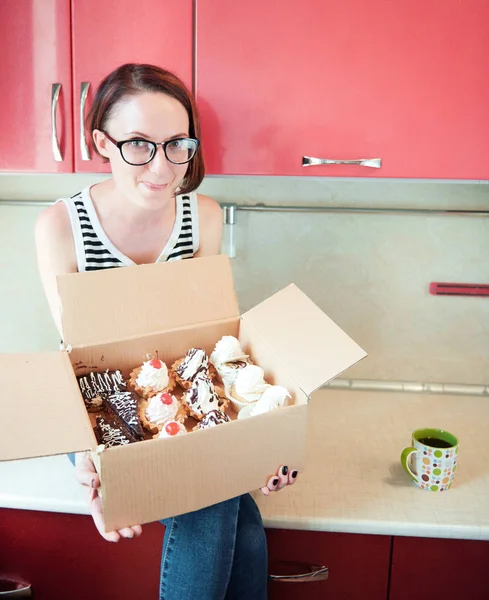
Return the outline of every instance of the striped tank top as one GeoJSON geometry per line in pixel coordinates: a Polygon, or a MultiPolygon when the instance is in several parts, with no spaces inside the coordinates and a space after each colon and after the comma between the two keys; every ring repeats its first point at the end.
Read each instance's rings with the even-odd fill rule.
{"type": "MultiPolygon", "coordinates": [[[[79,193],[69,198],[60,199],[65,205],[68,211],[72,229],[76,252],[78,268],[78,272],[91,271],[124,266],[133,266],[137,264],[116,248],[107,236],[102,227],[87,187],[79,193]]],[[[198,221],[197,194],[194,192],[176,197],[176,217],[174,226],[169,239],[155,262],[171,261],[192,258],[199,248],[199,225],[198,221]]]]}

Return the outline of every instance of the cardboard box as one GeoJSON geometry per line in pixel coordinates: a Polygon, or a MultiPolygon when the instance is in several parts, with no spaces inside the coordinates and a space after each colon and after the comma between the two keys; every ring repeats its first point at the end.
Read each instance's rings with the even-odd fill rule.
{"type": "Polygon", "coordinates": [[[0,397],[3,404],[0,425],[0,459],[7,460],[91,450],[100,476],[106,530],[148,522],[196,510],[259,488],[281,463],[301,468],[304,454],[308,396],[316,389],[364,357],[366,353],[294,285],[289,285],[240,317],[228,257],[217,256],[189,260],[68,275],[58,278],[65,343],[72,345],[69,351],[22,355],[1,355],[0,360],[0,397]],[[121,369],[125,376],[150,353],[170,364],[193,346],[203,347],[209,354],[223,334],[238,337],[244,349],[264,370],[267,381],[288,387],[294,404],[269,413],[166,439],[158,439],[97,451],[97,442],[75,378],[92,370],[121,369]]]}

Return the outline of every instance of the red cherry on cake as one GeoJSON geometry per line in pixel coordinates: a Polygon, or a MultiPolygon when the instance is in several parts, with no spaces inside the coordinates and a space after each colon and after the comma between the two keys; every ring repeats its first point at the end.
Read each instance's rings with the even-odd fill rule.
{"type": "Polygon", "coordinates": [[[167,432],[170,436],[177,435],[180,431],[180,427],[178,423],[174,421],[169,423],[165,426],[166,433],[167,432]]]}
{"type": "Polygon", "coordinates": [[[155,358],[150,361],[150,364],[153,368],[158,369],[162,368],[163,364],[159,359],[155,358]]]}
{"type": "Polygon", "coordinates": [[[162,393],[160,397],[161,402],[166,405],[171,405],[173,402],[173,398],[171,394],[169,393],[162,393]]]}

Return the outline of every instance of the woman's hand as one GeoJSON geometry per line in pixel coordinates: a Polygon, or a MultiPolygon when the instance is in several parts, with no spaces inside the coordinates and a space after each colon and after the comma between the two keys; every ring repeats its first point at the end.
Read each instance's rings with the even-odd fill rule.
{"type": "Polygon", "coordinates": [[[94,523],[100,535],[108,541],[115,542],[119,541],[121,537],[128,538],[132,538],[141,535],[142,529],[140,525],[136,525],[131,527],[126,527],[116,531],[104,532],[104,522],[101,501],[97,491],[100,486],[100,480],[92,461],[88,455],[84,453],[76,455],[75,464],[75,469],[76,479],[80,484],[91,488],[89,500],[90,510],[94,523]]]}
{"type": "Polygon", "coordinates": [[[276,474],[270,477],[265,487],[260,488],[260,490],[264,495],[268,496],[270,492],[282,490],[286,485],[292,485],[296,482],[298,474],[298,470],[289,470],[287,466],[280,466],[276,474]]]}

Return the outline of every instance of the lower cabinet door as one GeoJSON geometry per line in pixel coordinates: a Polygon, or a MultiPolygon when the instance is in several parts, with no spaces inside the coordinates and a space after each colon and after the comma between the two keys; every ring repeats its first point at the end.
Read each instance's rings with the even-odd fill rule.
{"type": "Polygon", "coordinates": [[[15,576],[30,583],[34,600],[149,600],[158,598],[161,554],[164,528],[159,522],[143,526],[141,538],[120,541],[116,543],[107,542],[96,531],[91,517],[87,516],[20,510],[0,509],[0,576],[15,576]]]}
{"type": "Polygon", "coordinates": [[[489,541],[482,541],[404,537],[395,537],[394,541],[390,591],[390,600],[489,600],[489,541]]]}
{"type": "Polygon", "coordinates": [[[387,536],[267,529],[269,560],[269,600],[316,600],[320,599],[343,600],[383,600],[387,599],[390,557],[392,538],[387,536]],[[328,579],[324,579],[324,567],[329,569],[328,579]]]}

